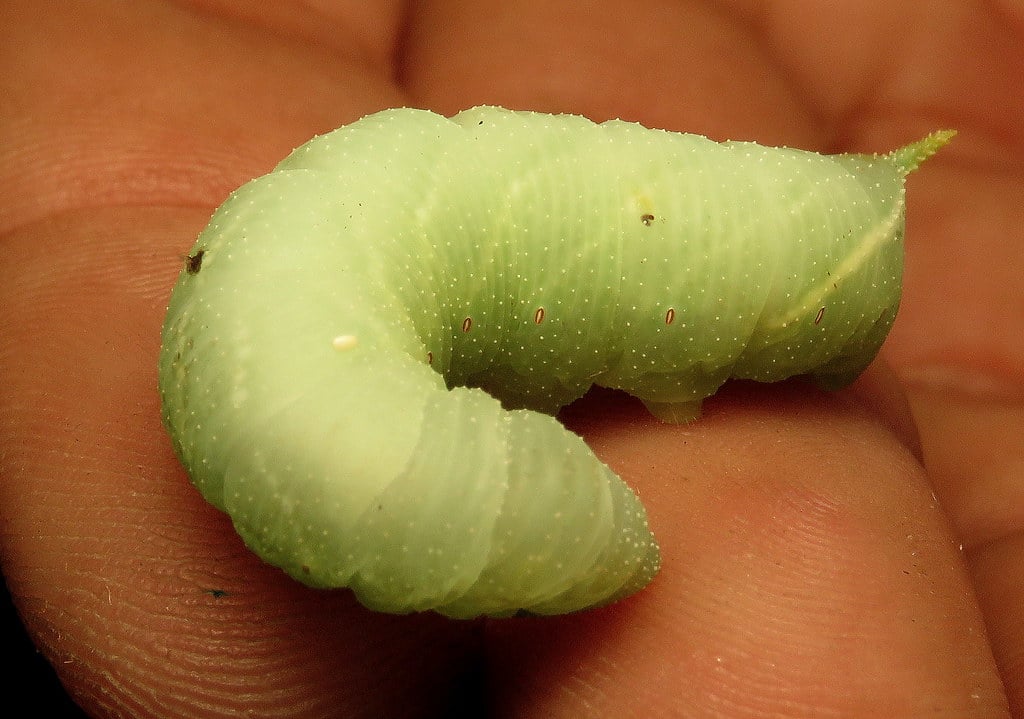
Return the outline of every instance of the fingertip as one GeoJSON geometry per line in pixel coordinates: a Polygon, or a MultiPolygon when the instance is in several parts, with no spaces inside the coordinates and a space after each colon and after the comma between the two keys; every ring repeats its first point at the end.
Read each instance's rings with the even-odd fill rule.
{"type": "Polygon", "coordinates": [[[960,716],[1005,716],[1004,699],[958,545],[917,460],[908,450],[902,410],[884,404],[889,396],[884,379],[866,395],[883,403],[880,410],[865,411],[865,401],[814,390],[809,383],[790,382],[768,387],[737,383],[707,402],[702,420],[688,425],[666,425],[646,415],[640,404],[604,393],[565,414],[570,423],[642,497],[663,552],[663,569],[648,588],[621,603],[593,612],[556,619],[493,625],[488,638],[495,669],[502,675],[497,707],[515,706],[507,716],[613,716],[643,705],[651,713],[689,712],[728,715],[830,712],[846,716],[909,716],[940,706],[960,716]]]}

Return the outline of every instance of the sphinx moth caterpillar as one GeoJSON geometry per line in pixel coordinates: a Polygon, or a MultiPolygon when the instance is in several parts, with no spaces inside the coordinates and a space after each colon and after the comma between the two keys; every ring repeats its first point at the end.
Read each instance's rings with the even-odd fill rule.
{"type": "Polygon", "coordinates": [[[163,331],[159,373],[163,417],[181,461],[206,500],[227,513],[250,549],[299,580],[314,587],[349,587],[367,608],[396,613],[431,610],[453,617],[566,613],[615,601],[645,587],[659,568],[659,550],[636,495],[551,415],[595,385],[625,390],[667,422],[693,419],[702,401],[730,377],[769,382],[808,373],[830,388],[848,383],[872,360],[890,328],[900,300],[905,176],[952,136],[941,131],[887,155],[826,155],[642,128],[637,124],[476,107],[449,118],[415,108],[384,110],[305,143],[268,174],[243,185],[218,209],[192,249],[173,292],[163,331]]]}

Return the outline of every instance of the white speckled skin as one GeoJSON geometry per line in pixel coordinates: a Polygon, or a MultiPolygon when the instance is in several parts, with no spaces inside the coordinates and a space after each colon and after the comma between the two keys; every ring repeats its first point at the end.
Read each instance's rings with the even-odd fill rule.
{"type": "Polygon", "coordinates": [[[644,129],[638,125],[481,107],[447,118],[414,109],[386,110],[308,142],[267,175],[242,186],[218,211],[198,240],[172,296],[164,330],[159,379],[166,423],[189,475],[208,501],[230,514],[241,536],[260,556],[314,587],[350,587],[367,607],[390,612],[433,610],[453,617],[569,612],[614,601],[641,589],[658,570],[659,553],[638,498],[550,415],[595,384],[627,390],[665,420],[685,420],[730,376],[772,381],[808,372],[829,386],[848,382],[872,360],[893,321],[901,292],[904,176],[950,138],[942,132],[887,156],[830,156],[644,129]]]}

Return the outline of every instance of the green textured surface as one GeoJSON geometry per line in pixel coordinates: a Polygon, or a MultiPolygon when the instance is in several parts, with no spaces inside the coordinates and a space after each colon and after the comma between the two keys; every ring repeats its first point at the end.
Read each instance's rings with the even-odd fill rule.
{"type": "Polygon", "coordinates": [[[641,398],[663,419],[687,420],[729,376],[771,381],[809,372],[830,386],[850,380],[873,359],[895,316],[902,282],[903,176],[949,138],[939,133],[888,156],[829,156],[645,129],[635,124],[474,107],[451,119],[418,110],[387,110],[310,141],[270,173],[243,186],[220,208],[192,250],[203,260],[183,270],[168,311],[159,373],[165,418],[180,457],[205,498],[231,515],[241,536],[260,556],[312,586],[351,587],[370,608],[394,612],[434,610],[456,617],[572,611],[616,600],[644,586],[658,570],[658,550],[637,497],[574,436],[549,415],[596,384],[623,389],[641,398]]]}

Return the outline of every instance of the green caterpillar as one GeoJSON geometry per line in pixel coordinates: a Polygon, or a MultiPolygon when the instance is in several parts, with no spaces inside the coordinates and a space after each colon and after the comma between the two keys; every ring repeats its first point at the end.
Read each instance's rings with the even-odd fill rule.
{"type": "Polygon", "coordinates": [[[695,418],[701,401],[732,376],[767,382],[808,373],[830,388],[850,382],[874,357],[894,318],[900,297],[905,176],[953,135],[942,131],[885,156],[819,154],[647,129],[631,123],[476,107],[449,119],[420,109],[388,109],[309,141],[268,174],[237,189],[198,238],[174,290],[165,322],[159,375],[164,418],[178,455],[204,498],[230,515],[243,540],[260,556],[311,587],[348,587],[370,609],[398,613],[433,610],[452,617],[566,613],[615,601],[644,587],[657,572],[660,554],[637,496],[550,414],[596,385],[626,390],[667,422],[695,418]]]}

